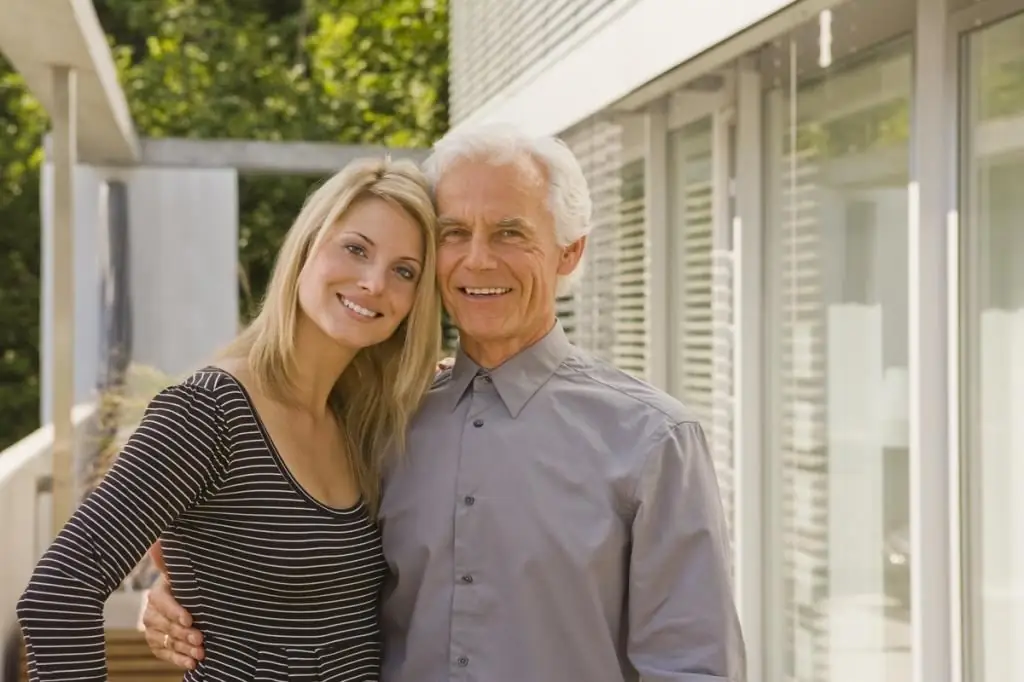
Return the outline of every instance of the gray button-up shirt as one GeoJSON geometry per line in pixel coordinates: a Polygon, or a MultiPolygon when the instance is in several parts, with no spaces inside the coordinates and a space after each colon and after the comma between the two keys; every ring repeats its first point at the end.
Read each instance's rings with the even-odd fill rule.
{"type": "Polygon", "coordinates": [[[715,474],[702,430],[677,400],[572,347],[558,323],[542,341],[487,373],[460,351],[453,369],[438,379],[410,429],[406,459],[386,479],[381,509],[384,549],[392,574],[383,594],[382,621],[384,644],[383,682],[629,682],[740,682],[745,680],[745,653],[727,569],[728,542],[715,474]]]}

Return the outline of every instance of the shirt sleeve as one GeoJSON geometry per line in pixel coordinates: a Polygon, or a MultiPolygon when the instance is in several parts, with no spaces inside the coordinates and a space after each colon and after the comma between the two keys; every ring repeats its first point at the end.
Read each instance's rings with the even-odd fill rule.
{"type": "Polygon", "coordinates": [[[746,674],[745,648],[733,596],[729,563],[729,542],[717,480],[705,437],[699,423],[687,422],[673,426],[648,455],[637,485],[630,560],[628,656],[644,682],[744,682],[746,674]]]}
{"type": "Polygon", "coordinates": [[[187,382],[163,390],[150,402],[140,422],[101,484],[87,496],[38,563],[16,610],[25,636],[30,680],[34,682],[80,681],[107,682],[104,618],[105,602],[163,532],[214,487],[225,469],[228,452],[225,421],[214,394],[200,384],[187,382]]]}

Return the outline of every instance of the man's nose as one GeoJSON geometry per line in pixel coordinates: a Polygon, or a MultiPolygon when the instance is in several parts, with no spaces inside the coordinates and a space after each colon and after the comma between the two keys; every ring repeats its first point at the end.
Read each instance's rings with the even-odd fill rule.
{"type": "Polygon", "coordinates": [[[469,250],[465,262],[467,268],[478,270],[485,270],[494,268],[496,263],[491,246],[487,239],[479,237],[475,237],[469,244],[469,250]]]}

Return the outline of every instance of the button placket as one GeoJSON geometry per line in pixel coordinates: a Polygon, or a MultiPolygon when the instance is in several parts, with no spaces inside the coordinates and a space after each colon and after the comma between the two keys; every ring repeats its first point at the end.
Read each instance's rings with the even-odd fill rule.
{"type": "Polygon", "coordinates": [[[480,643],[475,640],[477,630],[476,619],[480,607],[477,587],[481,540],[477,526],[476,496],[480,479],[489,469],[486,459],[488,434],[484,430],[487,421],[484,416],[494,409],[500,400],[493,384],[484,376],[476,376],[467,397],[468,410],[464,415],[459,471],[456,484],[455,537],[452,570],[453,589],[450,655],[454,673],[460,671],[453,679],[461,679],[470,661],[470,655],[480,643]]]}

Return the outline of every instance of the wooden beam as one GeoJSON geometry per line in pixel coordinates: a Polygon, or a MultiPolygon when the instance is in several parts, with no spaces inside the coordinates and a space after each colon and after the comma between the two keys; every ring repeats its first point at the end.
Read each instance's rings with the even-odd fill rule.
{"type": "Polygon", "coordinates": [[[169,138],[165,139],[143,139],[142,144],[141,166],[163,167],[236,169],[240,173],[295,174],[326,174],[335,172],[357,158],[390,156],[395,159],[404,158],[420,163],[427,157],[430,149],[399,148],[365,145],[349,145],[315,142],[286,142],[239,140],[199,140],[169,138]]]}

